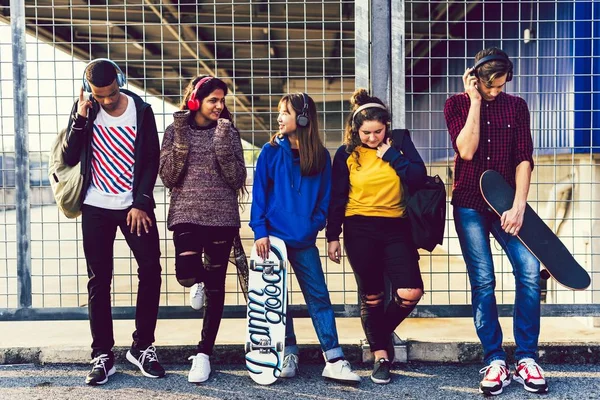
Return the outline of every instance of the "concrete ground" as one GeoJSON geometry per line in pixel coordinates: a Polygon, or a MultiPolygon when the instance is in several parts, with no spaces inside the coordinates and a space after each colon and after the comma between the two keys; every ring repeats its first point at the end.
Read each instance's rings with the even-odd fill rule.
{"type": "MultiPolygon", "coordinates": [[[[0,322],[0,364],[25,363],[85,363],[89,361],[91,338],[88,321],[21,321],[17,322],[0,322]]],[[[407,361],[434,362],[480,362],[481,350],[471,318],[408,318],[395,332],[405,343],[407,361]]],[[[600,329],[592,327],[588,318],[543,318],[540,339],[540,358],[547,362],[591,362],[600,363],[600,329]]],[[[156,344],[160,360],[169,363],[185,363],[188,356],[194,353],[194,347],[200,337],[202,320],[187,319],[183,320],[159,320],[156,332],[156,344]]],[[[243,347],[246,323],[244,319],[224,319],[219,331],[214,359],[222,363],[243,363],[243,347]]],[[[338,318],[336,321],[341,344],[349,359],[362,360],[360,342],[364,335],[359,318],[338,318]]],[[[310,318],[296,318],[294,323],[298,340],[305,353],[305,358],[321,363],[318,343],[310,318]]],[[[123,353],[130,345],[134,322],[130,320],[114,320],[116,351],[123,353]]],[[[501,318],[506,347],[510,356],[514,346],[512,319],[501,318]]]]}

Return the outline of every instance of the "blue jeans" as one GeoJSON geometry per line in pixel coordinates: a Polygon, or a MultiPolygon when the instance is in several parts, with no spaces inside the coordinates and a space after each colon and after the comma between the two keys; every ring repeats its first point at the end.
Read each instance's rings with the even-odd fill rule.
{"type": "Polygon", "coordinates": [[[532,358],[537,360],[537,352],[540,327],[540,263],[518,239],[502,230],[499,218],[490,212],[480,212],[470,208],[454,207],[453,211],[455,224],[464,258],[468,271],[472,295],[472,305],[475,327],[484,350],[484,361],[487,365],[494,360],[506,360],[506,354],[502,347],[502,332],[499,322],[494,288],[496,284],[489,237],[490,231],[503,249],[512,264],[516,288],[516,295],[513,315],[514,335],[516,343],[515,359],[532,358]]]}
{"type": "MultiPolygon", "coordinates": [[[[343,352],[339,344],[334,314],[326,284],[318,249],[314,245],[306,248],[298,249],[287,246],[288,259],[293,268],[301,289],[319,341],[326,360],[343,357],[343,352]]],[[[285,354],[298,354],[298,350],[291,312],[288,307],[286,318],[286,341],[285,354]]]]}

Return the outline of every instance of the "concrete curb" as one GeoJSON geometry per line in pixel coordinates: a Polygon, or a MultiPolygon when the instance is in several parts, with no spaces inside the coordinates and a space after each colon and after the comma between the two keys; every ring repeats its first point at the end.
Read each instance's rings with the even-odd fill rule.
{"type": "MultiPolygon", "coordinates": [[[[408,341],[397,345],[396,352],[405,351],[409,362],[459,363],[482,363],[482,351],[479,343],[457,342],[430,342],[408,341]]],[[[86,364],[90,362],[90,347],[38,347],[0,348],[0,364],[86,364]]],[[[539,357],[540,363],[571,363],[575,364],[600,363],[600,343],[544,343],[539,345],[539,357]]],[[[187,358],[196,352],[195,346],[186,345],[182,346],[160,346],[157,350],[160,361],[165,364],[178,364],[187,363],[187,358]]],[[[239,364],[244,363],[244,349],[241,345],[216,345],[211,361],[216,364],[239,364]]],[[[323,362],[322,352],[318,345],[300,345],[300,358],[302,363],[317,364],[323,362]]],[[[361,364],[363,359],[363,349],[360,344],[354,345],[348,344],[342,346],[346,357],[352,364],[361,364]]],[[[128,347],[121,347],[113,349],[118,363],[127,363],[125,357],[128,347]]],[[[514,361],[515,344],[507,344],[505,348],[510,362],[514,361]]]]}

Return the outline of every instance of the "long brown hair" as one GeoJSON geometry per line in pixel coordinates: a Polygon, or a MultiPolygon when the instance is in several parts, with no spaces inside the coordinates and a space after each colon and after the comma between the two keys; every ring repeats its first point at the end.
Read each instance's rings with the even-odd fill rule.
{"type": "MultiPolygon", "coordinates": [[[[325,152],[326,150],[319,135],[319,129],[316,105],[310,96],[298,93],[284,95],[277,106],[279,110],[283,104],[286,108],[290,105],[297,115],[301,113],[305,105],[304,98],[306,98],[308,105],[308,123],[306,127],[297,126],[295,132],[298,138],[301,174],[305,176],[315,175],[321,172],[325,166],[326,161],[325,152]]],[[[275,138],[281,135],[277,133],[272,136],[270,141],[271,145],[276,145],[275,138]]]]}
{"type": "Polygon", "coordinates": [[[359,130],[365,121],[378,121],[386,126],[386,135],[390,135],[390,114],[388,110],[377,107],[367,108],[354,115],[357,109],[361,106],[368,103],[374,103],[386,106],[378,97],[370,96],[367,90],[363,88],[359,88],[353,94],[350,99],[350,112],[346,122],[344,134],[344,143],[346,146],[346,152],[352,155],[358,161],[359,157],[359,153],[355,151],[357,147],[363,146],[359,134],[359,130]]]}

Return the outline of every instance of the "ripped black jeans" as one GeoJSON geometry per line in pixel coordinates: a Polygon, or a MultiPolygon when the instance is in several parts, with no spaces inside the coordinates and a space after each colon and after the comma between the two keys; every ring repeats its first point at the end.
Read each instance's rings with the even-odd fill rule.
{"type": "Polygon", "coordinates": [[[344,218],[344,241],[345,249],[357,282],[361,303],[361,320],[371,351],[386,349],[391,334],[396,328],[414,309],[420,296],[412,301],[398,296],[397,289],[415,289],[419,293],[423,293],[423,283],[418,262],[419,258],[418,252],[412,240],[409,221],[404,218],[392,218],[360,216],[356,215],[344,218]],[[392,290],[392,300],[385,305],[385,275],[389,278],[392,290]]]}
{"type": "Polygon", "coordinates": [[[237,227],[214,227],[191,224],[178,224],[173,227],[173,237],[176,254],[175,270],[178,281],[191,280],[197,283],[204,282],[205,286],[206,300],[201,337],[197,351],[211,356],[223,313],[225,296],[225,282],[228,263],[233,241],[239,230],[237,227]],[[195,254],[181,255],[184,253],[193,253],[195,254]]]}

